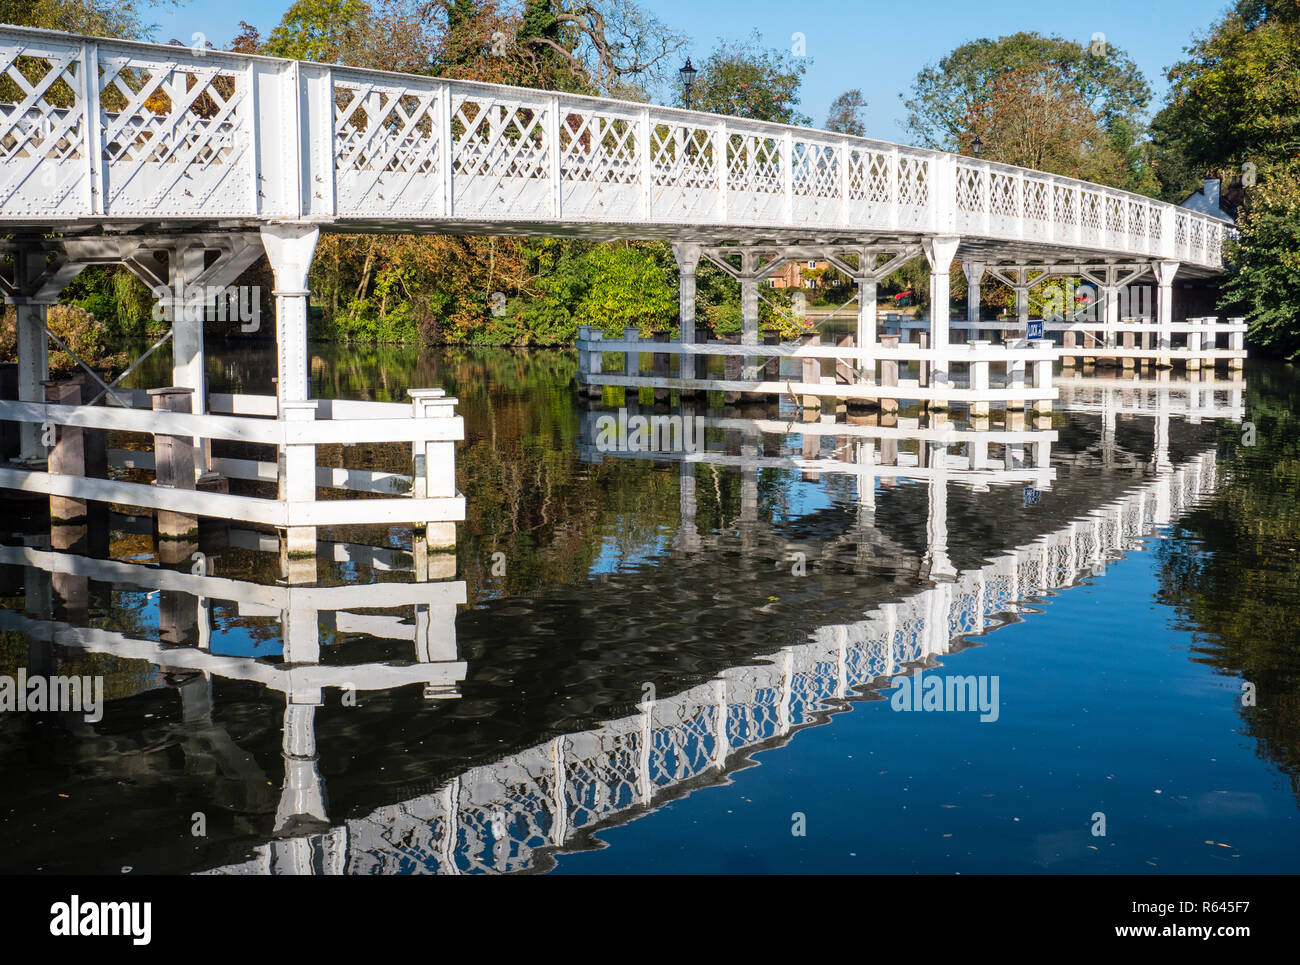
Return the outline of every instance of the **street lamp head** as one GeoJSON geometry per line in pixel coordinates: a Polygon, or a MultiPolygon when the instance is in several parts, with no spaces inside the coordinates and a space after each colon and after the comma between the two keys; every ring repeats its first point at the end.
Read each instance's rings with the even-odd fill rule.
{"type": "Polygon", "coordinates": [[[980,157],[984,143],[977,133],[971,143],[971,147],[974,157],[980,157]]]}
{"type": "Polygon", "coordinates": [[[690,107],[691,94],[694,86],[697,70],[692,66],[689,56],[684,66],[679,70],[679,74],[683,87],[686,106],[690,107]]]}

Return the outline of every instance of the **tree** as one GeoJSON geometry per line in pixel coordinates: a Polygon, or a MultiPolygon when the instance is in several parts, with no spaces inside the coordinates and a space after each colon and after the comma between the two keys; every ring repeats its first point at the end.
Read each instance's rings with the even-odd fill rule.
{"type": "Polygon", "coordinates": [[[805,62],[775,49],[760,49],[761,37],[756,31],[748,44],[719,43],[699,70],[692,105],[695,109],[744,118],[788,124],[811,124],[811,119],[798,111],[800,86],[806,70],[805,62]]]}
{"type": "Polygon", "coordinates": [[[1153,141],[1162,193],[1168,200],[1179,201],[1199,185],[1202,177],[1215,175],[1245,187],[1238,212],[1242,237],[1228,249],[1230,271],[1219,307],[1248,317],[1250,342],[1292,360],[1300,356],[1300,235],[1296,227],[1300,214],[1300,24],[1300,5],[1293,0],[1241,0],[1187,50],[1187,58],[1170,69],[1168,102],[1153,122],[1153,141]]]}
{"type": "Polygon", "coordinates": [[[1223,305],[1248,317],[1250,340],[1268,351],[1293,361],[1300,359],[1300,256],[1300,162],[1265,169],[1258,187],[1252,193],[1249,208],[1240,220],[1240,240],[1228,248],[1230,274],[1223,287],[1223,305]]]}
{"type": "Polygon", "coordinates": [[[273,56],[330,63],[340,62],[359,66],[368,30],[370,7],[361,0],[296,0],[267,39],[263,52],[273,56]]]}
{"type": "Polygon", "coordinates": [[[910,98],[905,98],[909,126],[923,146],[954,151],[963,143],[968,116],[985,99],[994,85],[1012,70],[1051,71],[1077,92],[1081,101],[1107,131],[1119,121],[1138,126],[1150,100],[1150,86],[1126,52],[1106,44],[1096,47],[1032,32],[1021,32],[995,40],[984,38],[961,45],[939,61],[922,69],[914,79],[910,98]]]}
{"type": "Polygon", "coordinates": [[[862,137],[866,132],[863,114],[867,107],[867,102],[860,89],[855,88],[842,93],[832,103],[829,110],[825,128],[830,131],[843,134],[862,137]]]}
{"type": "Polygon", "coordinates": [[[976,133],[984,142],[983,156],[990,160],[1112,185],[1122,179],[1123,157],[1116,151],[1098,115],[1091,111],[1080,92],[1049,67],[1018,67],[989,84],[984,98],[972,104],[962,139],[967,149],[976,133]]]}
{"type": "Polygon", "coordinates": [[[1202,176],[1218,174],[1232,180],[1249,163],[1257,167],[1286,162],[1300,153],[1300,3],[1241,0],[1210,32],[1187,49],[1188,57],[1169,70],[1170,90],[1167,104],[1151,123],[1163,196],[1177,202],[1199,186],[1202,176]]]}
{"type": "Polygon", "coordinates": [[[646,331],[668,330],[677,314],[678,301],[664,266],[651,252],[639,246],[619,244],[607,244],[594,247],[588,256],[589,288],[579,307],[579,314],[585,323],[599,326],[609,334],[616,334],[626,327],[636,326],[646,331]]]}
{"type": "Polygon", "coordinates": [[[685,45],[685,38],[630,0],[555,0],[545,3],[528,0],[518,37],[520,44],[536,51],[547,51],[566,63],[573,74],[585,78],[598,93],[640,100],[645,98],[650,88],[662,84],[673,57],[685,45]],[[538,29],[553,24],[555,30],[538,29]]]}
{"type": "Polygon", "coordinates": [[[164,0],[0,0],[0,22],[14,25],[58,30],[90,35],[128,39],[150,39],[157,26],[144,23],[142,7],[157,7],[164,0]]]}
{"type": "Polygon", "coordinates": [[[259,53],[261,49],[261,43],[260,34],[257,28],[241,20],[239,23],[240,31],[232,40],[227,48],[231,52],[254,54],[259,53]]]}

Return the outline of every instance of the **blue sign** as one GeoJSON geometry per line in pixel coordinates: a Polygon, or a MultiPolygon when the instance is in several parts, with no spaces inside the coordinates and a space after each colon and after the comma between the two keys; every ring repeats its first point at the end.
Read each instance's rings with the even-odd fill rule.
{"type": "Polygon", "coordinates": [[[1044,336],[1044,322],[1041,320],[1029,320],[1027,323],[1027,339],[1042,339],[1044,336]]]}
{"type": "Polygon", "coordinates": [[[1039,504],[1041,497],[1041,492],[1035,488],[1029,487],[1025,487],[1023,492],[1024,504],[1026,508],[1030,506],[1039,504]]]}

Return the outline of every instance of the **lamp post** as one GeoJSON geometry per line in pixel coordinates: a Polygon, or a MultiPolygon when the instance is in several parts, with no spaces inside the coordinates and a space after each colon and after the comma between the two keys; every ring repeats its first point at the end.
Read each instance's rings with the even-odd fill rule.
{"type": "Polygon", "coordinates": [[[691,64],[689,56],[686,63],[679,71],[679,75],[683,86],[684,94],[684,103],[687,110],[691,109],[691,98],[697,71],[691,64]]]}

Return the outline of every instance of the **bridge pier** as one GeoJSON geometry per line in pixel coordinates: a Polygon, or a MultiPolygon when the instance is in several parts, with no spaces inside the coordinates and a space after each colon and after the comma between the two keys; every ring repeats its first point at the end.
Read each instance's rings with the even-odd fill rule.
{"type": "MultiPolygon", "coordinates": [[[[20,239],[12,250],[13,270],[11,279],[0,279],[7,301],[16,307],[16,355],[18,370],[18,400],[22,402],[40,402],[45,400],[44,383],[49,379],[47,327],[47,310],[49,305],[57,303],[62,286],[54,287],[48,284],[47,249],[38,239],[20,239]]],[[[46,448],[41,441],[41,426],[34,423],[23,423],[20,428],[19,460],[30,465],[39,465],[46,460],[46,448]]]]}
{"type": "MultiPolygon", "coordinates": [[[[700,339],[700,332],[696,327],[696,273],[702,250],[699,244],[674,243],[672,247],[679,269],[679,340],[683,345],[696,344],[700,339]]],[[[682,354],[679,360],[679,378],[707,378],[707,357],[682,354]]],[[[696,398],[699,390],[683,388],[680,393],[683,399],[696,398]]]]}
{"type": "MultiPolygon", "coordinates": [[[[929,384],[936,389],[942,390],[950,387],[949,341],[950,311],[950,269],[961,239],[955,236],[939,236],[926,239],[923,243],[923,249],[931,270],[931,297],[930,346],[934,354],[934,361],[929,384]]],[[[941,400],[934,400],[929,404],[935,408],[946,408],[946,403],[941,400]]]]}
{"type": "Polygon", "coordinates": [[[973,326],[967,339],[972,341],[980,340],[981,335],[977,327],[981,320],[981,289],[982,279],[985,273],[985,263],[978,261],[964,261],[962,265],[968,288],[967,303],[967,321],[973,326]]]}
{"type": "MultiPolygon", "coordinates": [[[[313,225],[284,224],[264,226],[261,230],[261,238],[275,279],[277,362],[277,396],[280,419],[291,421],[314,420],[316,406],[308,403],[308,276],[320,229],[313,225]]],[[[281,447],[278,472],[280,499],[299,503],[315,501],[315,447],[306,444],[281,447]]],[[[289,555],[315,554],[316,528],[289,526],[280,531],[289,555]]]]}
{"type": "MultiPolygon", "coordinates": [[[[1156,278],[1158,287],[1158,304],[1157,315],[1159,326],[1159,347],[1163,353],[1172,349],[1173,301],[1173,280],[1180,266],[1178,261],[1156,261],[1151,266],[1156,278]]],[[[1157,365],[1163,368],[1171,367],[1172,361],[1168,355],[1163,355],[1157,358],[1157,365]]]]}

